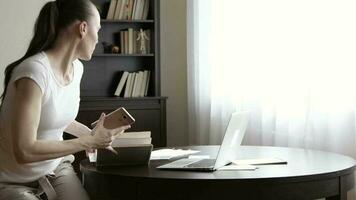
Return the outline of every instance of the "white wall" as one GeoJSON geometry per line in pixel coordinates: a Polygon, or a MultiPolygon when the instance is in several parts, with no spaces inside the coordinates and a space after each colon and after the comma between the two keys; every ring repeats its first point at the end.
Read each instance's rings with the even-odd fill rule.
{"type": "Polygon", "coordinates": [[[185,145],[188,143],[187,112],[187,68],[186,45],[186,0],[161,0],[161,96],[168,96],[167,107],[167,138],[169,146],[185,145]]]}
{"type": "Polygon", "coordinates": [[[34,24],[37,17],[42,6],[46,1],[42,0],[0,0],[0,24],[1,28],[0,35],[0,90],[2,94],[3,88],[4,70],[7,65],[23,56],[27,48],[32,37],[34,24]]]}

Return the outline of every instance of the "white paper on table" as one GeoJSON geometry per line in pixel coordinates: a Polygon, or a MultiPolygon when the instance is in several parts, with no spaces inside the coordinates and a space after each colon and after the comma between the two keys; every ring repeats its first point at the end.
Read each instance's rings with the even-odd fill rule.
{"type": "Polygon", "coordinates": [[[249,159],[243,159],[233,160],[232,163],[234,163],[236,165],[255,165],[278,164],[287,164],[287,161],[283,160],[279,158],[275,158],[271,157],[273,158],[267,158],[249,159]]]}
{"type": "Polygon", "coordinates": [[[247,170],[253,170],[257,169],[257,167],[252,165],[238,165],[232,164],[230,165],[224,166],[218,169],[220,171],[232,171],[247,170]]]}
{"type": "Polygon", "coordinates": [[[150,160],[167,160],[173,158],[181,157],[186,156],[200,152],[196,150],[192,150],[174,149],[158,149],[160,150],[155,150],[151,152],[151,156],[150,160]]]}
{"type": "Polygon", "coordinates": [[[210,159],[210,155],[191,155],[187,158],[190,159],[210,159]]]}

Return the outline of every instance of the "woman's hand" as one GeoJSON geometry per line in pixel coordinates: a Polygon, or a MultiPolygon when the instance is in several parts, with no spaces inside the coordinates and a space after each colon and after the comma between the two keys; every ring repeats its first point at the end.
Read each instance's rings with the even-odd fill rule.
{"type": "Polygon", "coordinates": [[[116,137],[122,134],[126,130],[131,127],[130,125],[124,126],[119,127],[114,129],[107,129],[103,126],[105,118],[105,114],[103,113],[94,129],[92,131],[92,135],[87,137],[85,137],[84,136],[86,145],[88,148],[88,150],[91,149],[106,148],[112,151],[114,150],[115,151],[111,146],[112,143],[115,138],[116,137]]]}

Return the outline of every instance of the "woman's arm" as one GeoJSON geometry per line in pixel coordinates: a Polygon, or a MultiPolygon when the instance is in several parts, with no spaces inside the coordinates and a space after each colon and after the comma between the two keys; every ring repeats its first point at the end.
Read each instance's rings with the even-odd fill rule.
{"type": "Polygon", "coordinates": [[[103,127],[104,114],[100,117],[100,122],[93,130],[93,135],[85,135],[76,139],[61,141],[37,140],[37,132],[39,124],[41,109],[41,99],[42,94],[38,85],[32,80],[28,78],[23,78],[16,81],[15,97],[13,103],[15,104],[12,116],[12,127],[13,135],[12,140],[15,157],[19,163],[27,163],[52,159],[65,156],[79,151],[88,149],[105,148],[111,145],[115,135],[121,133],[130,126],[121,127],[117,129],[108,130],[103,127]]]}
{"type": "Polygon", "coordinates": [[[65,132],[77,137],[79,137],[90,134],[92,130],[83,124],[75,120],[65,129],[65,132]]]}

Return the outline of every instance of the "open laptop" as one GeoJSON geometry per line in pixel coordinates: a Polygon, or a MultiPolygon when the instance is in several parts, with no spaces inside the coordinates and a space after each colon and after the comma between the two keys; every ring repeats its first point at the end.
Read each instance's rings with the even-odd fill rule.
{"type": "Polygon", "coordinates": [[[218,152],[216,159],[192,159],[186,158],[177,160],[167,164],[156,167],[159,169],[176,170],[206,171],[214,171],[221,167],[222,167],[230,163],[234,160],[238,151],[244,136],[248,122],[248,118],[249,112],[234,112],[231,116],[225,132],[223,140],[218,152]]]}

